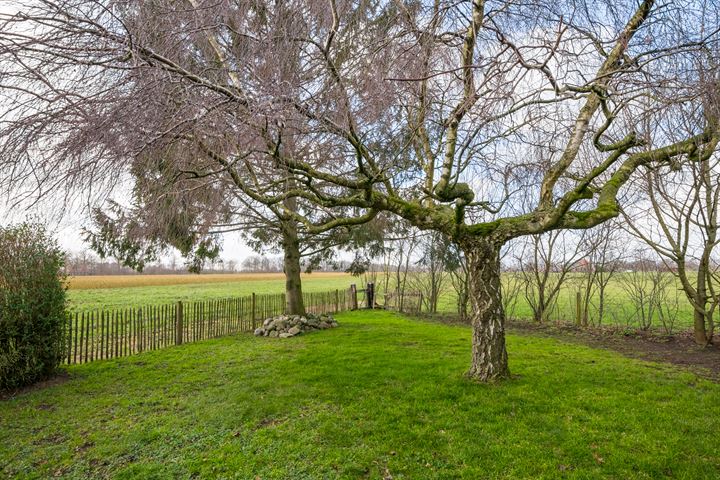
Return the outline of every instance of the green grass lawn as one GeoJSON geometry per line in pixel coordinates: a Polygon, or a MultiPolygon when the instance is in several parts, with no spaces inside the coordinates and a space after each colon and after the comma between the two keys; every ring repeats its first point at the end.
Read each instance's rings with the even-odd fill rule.
{"type": "Polygon", "coordinates": [[[244,335],[174,347],[131,357],[68,368],[70,379],[65,383],[0,402],[0,475],[15,478],[109,478],[372,479],[591,478],[720,478],[720,386],[668,366],[628,359],[613,353],[536,337],[509,335],[508,342],[514,379],[498,385],[478,385],[463,377],[469,361],[470,329],[408,319],[378,311],[339,314],[340,328],[281,341],[244,335]]]}

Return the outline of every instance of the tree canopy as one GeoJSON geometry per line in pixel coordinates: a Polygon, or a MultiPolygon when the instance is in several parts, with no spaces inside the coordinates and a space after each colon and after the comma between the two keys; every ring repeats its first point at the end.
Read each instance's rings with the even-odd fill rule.
{"type": "Polygon", "coordinates": [[[24,0],[17,11],[0,15],[0,74],[9,108],[0,125],[0,185],[43,191],[48,184],[79,185],[120,170],[134,170],[154,184],[169,164],[174,184],[198,190],[212,205],[226,205],[225,182],[252,202],[279,209],[304,232],[313,236],[337,227],[365,224],[384,211],[402,217],[418,228],[442,232],[462,248],[470,263],[474,334],[472,377],[484,380],[508,376],[498,275],[499,247],[512,238],[559,229],[587,229],[618,215],[622,189],[637,170],[706,159],[715,151],[719,138],[718,68],[719,6],[713,1],[654,2],[513,1],[363,1],[313,0],[282,2],[232,1],[219,4],[200,1],[24,0]],[[323,215],[311,215],[288,204],[304,203],[323,215]]]}

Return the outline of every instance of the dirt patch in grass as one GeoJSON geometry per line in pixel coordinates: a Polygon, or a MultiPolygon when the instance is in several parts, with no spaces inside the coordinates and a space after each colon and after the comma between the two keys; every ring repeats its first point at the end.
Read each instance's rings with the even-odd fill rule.
{"type": "Polygon", "coordinates": [[[695,344],[691,332],[679,332],[672,335],[661,335],[656,332],[628,330],[609,328],[581,328],[574,325],[560,324],[539,324],[517,320],[508,322],[508,329],[514,333],[538,335],[550,337],[598,348],[613,350],[629,357],[658,362],[672,363],[689,369],[698,375],[716,381],[720,381],[720,346],[716,345],[702,347],[695,344]]]}
{"type": "MultiPolygon", "coordinates": [[[[71,377],[66,371],[60,370],[53,376],[47,379],[25,387],[9,390],[0,390],[0,401],[6,400],[38,390],[40,390],[62,384],[68,381],[71,377]]],[[[41,410],[53,410],[54,406],[47,404],[40,404],[37,408],[41,410]]]]}
{"type": "Polygon", "coordinates": [[[273,418],[264,418],[255,426],[254,430],[260,430],[258,429],[273,427],[284,423],[287,419],[273,418]]]}

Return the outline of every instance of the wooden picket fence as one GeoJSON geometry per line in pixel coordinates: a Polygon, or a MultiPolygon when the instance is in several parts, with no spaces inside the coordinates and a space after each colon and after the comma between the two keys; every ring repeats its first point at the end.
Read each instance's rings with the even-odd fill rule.
{"type": "MultiPolygon", "coordinates": [[[[77,364],[126,356],[170,346],[254,330],[265,318],[281,315],[285,310],[285,294],[253,294],[248,296],[235,298],[185,302],[180,301],[173,304],[153,305],[132,308],[99,310],[73,313],[68,320],[66,330],[68,344],[64,364],[77,364]]],[[[347,290],[304,293],[303,297],[307,311],[314,314],[331,313],[357,308],[357,291],[354,286],[347,290]]]]}

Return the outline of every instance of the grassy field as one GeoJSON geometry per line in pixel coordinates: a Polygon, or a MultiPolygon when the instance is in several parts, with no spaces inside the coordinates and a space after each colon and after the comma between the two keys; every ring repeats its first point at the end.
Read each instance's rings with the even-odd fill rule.
{"type": "MultiPolygon", "coordinates": [[[[91,276],[70,278],[68,294],[72,311],[86,311],[104,308],[110,309],[172,303],[179,301],[207,300],[245,296],[255,293],[279,293],[284,291],[284,274],[228,274],[204,275],[143,275],[121,276],[91,276]]],[[[303,290],[307,292],[317,292],[348,288],[351,283],[361,284],[358,278],[342,273],[315,272],[303,275],[303,290]]]]}
{"type": "MultiPolygon", "coordinates": [[[[106,289],[159,286],[169,286],[195,284],[203,284],[249,282],[273,282],[284,281],[284,273],[237,273],[233,274],[198,274],[156,275],[106,275],[69,277],[68,282],[68,290],[106,289]]],[[[352,278],[343,272],[316,272],[311,274],[303,274],[303,280],[335,280],[339,278],[352,278]]]]}
{"type": "MultiPolygon", "coordinates": [[[[69,299],[73,311],[86,311],[105,308],[110,309],[173,303],[179,300],[188,301],[217,299],[244,296],[254,293],[279,293],[284,291],[284,275],[278,274],[231,274],[92,276],[71,278],[69,285],[69,299]]],[[[606,312],[603,323],[623,326],[638,326],[633,320],[634,309],[622,280],[623,274],[618,274],[608,287],[606,297],[606,312]]],[[[348,288],[354,282],[361,289],[364,277],[353,277],[345,273],[323,272],[303,275],[303,289],[307,292],[317,292],[348,288]]],[[[571,321],[575,318],[575,297],[578,287],[573,281],[567,283],[559,294],[556,308],[550,314],[550,321],[562,320],[571,321]]],[[[672,284],[668,291],[672,295],[677,294],[678,309],[675,329],[689,328],[692,324],[693,309],[680,291],[678,284],[672,284]]],[[[521,290],[515,305],[507,314],[517,318],[532,318],[532,311],[521,290]]],[[[445,313],[456,311],[456,297],[448,280],[438,308],[445,313]]],[[[380,292],[378,301],[383,304],[382,285],[382,276],[377,281],[380,292]]],[[[661,328],[660,323],[656,320],[654,327],[661,328]]],[[[506,281],[513,274],[505,274],[506,281]]]]}
{"type": "Polygon", "coordinates": [[[70,368],[67,382],[0,402],[0,476],[11,478],[181,478],[342,479],[619,478],[662,478],[715,479],[720,477],[720,451],[716,442],[720,423],[720,386],[667,366],[628,359],[619,355],[544,338],[510,335],[507,339],[514,379],[496,386],[477,385],[465,379],[470,343],[470,329],[407,319],[377,311],[340,314],[341,328],[282,341],[241,335],[70,368]]]}
{"type": "MultiPolygon", "coordinates": [[[[634,315],[636,311],[628,293],[628,287],[624,283],[624,279],[629,274],[619,273],[610,282],[606,290],[605,309],[603,324],[634,327],[638,326],[634,315]]],[[[665,304],[671,307],[676,316],[674,329],[683,329],[691,327],[693,322],[693,309],[681,290],[680,282],[672,278],[666,292],[668,300],[665,304]]],[[[562,287],[557,299],[557,303],[549,315],[549,321],[574,321],[576,314],[576,294],[579,289],[580,282],[571,280],[562,287]]],[[[518,294],[516,303],[506,313],[510,317],[525,319],[532,318],[533,313],[523,289],[518,294]]],[[[438,309],[443,312],[456,312],[456,295],[452,290],[452,286],[448,285],[447,290],[440,300],[438,309]]],[[[597,317],[597,311],[598,299],[596,295],[591,300],[591,321],[597,317]]],[[[655,314],[653,327],[661,330],[662,324],[655,314]]],[[[504,285],[508,284],[510,276],[516,274],[504,273],[504,285]]]]}

